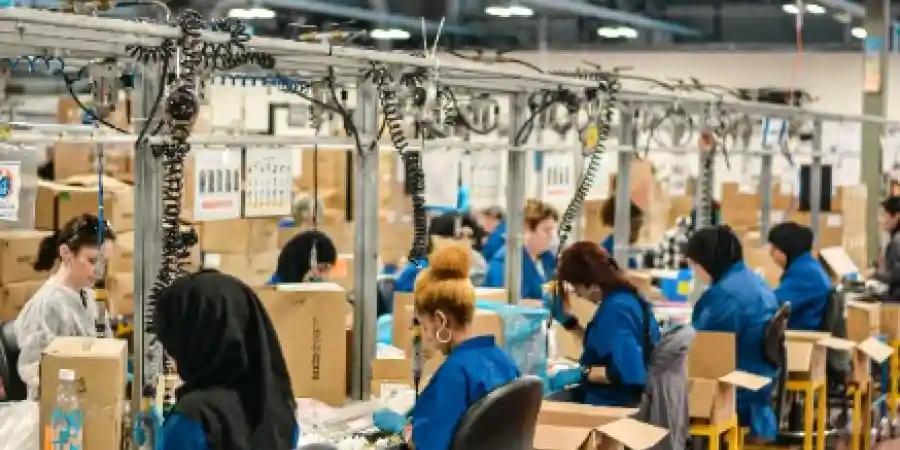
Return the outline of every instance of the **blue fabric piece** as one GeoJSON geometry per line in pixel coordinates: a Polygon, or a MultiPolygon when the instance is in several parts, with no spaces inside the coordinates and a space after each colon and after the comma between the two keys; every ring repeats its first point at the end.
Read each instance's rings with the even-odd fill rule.
{"type": "Polygon", "coordinates": [[[390,345],[392,342],[393,314],[385,314],[377,318],[377,343],[381,343],[390,345]]]}
{"type": "MultiPolygon", "coordinates": [[[[580,362],[582,367],[604,366],[611,384],[595,384],[583,380],[584,403],[601,406],[634,406],[638,402],[647,378],[647,370],[645,358],[645,332],[644,309],[641,305],[642,299],[628,290],[620,289],[605,295],[593,318],[585,330],[584,350],[580,362]]],[[[654,345],[660,338],[659,326],[651,310],[649,314],[650,342],[654,345]]]]}
{"type": "Polygon", "coordinates": [[[461,185],[458,190],[457,199],[457,210],[463,213],[467,213],[470,209],[470,188],[467,186],[461,185]]]}
{"type": "Polygon", "coordinates": [[[543,380],[547,387],[547,331],[546,322],[549,317],[548,311],[542,308],[508,304],[479,300],[476,304],[477,309],[494,312],[502,318],[504,340],[502,348],[514,362],[521,374],[537,376],[543,380]]]}
{"type": "Polygon", "coordinates": [[[562,299],[560,299],[557,292],[553,291],[554,292],[544,292],[542,297],[543,307],[550,312],[552,319],[564,325],[573,315],[564,311],[564,307],[562,299]]]}
{"type": "MultiPolygon", "coordinates": [[[[557,263],[555,254],[549,250],[539,255],[539,260],[544,272],[544,277],[539,273],[534,261],[523,247],[521,293],[522,298],[529,299],[543,299],[543,284],[554,277],[557,263]]],[[[494,255],[489,263],[484,282],[484,287],[503,287],[505,283],[505,265],[506,247],[504,244],[494,255]]]]}
{"type": "Polygon", "coordinates": [[[488,237],[482,248],[482,255],[489,261],[497,252],[501,248],[505,246],[506,242],[506,223],[504,219],[488,237]]]}
{"type": "Polygon", "coordinates": [[[413,262],[409,262],[397,276],[395,280],[394,291],[397,292],[413,292],[416,278],[421,271],[428,266],[427,260],[417,263],[413,262]]]}
{"type": "Polygon", "coordinates": [[[814,258],[811,253],[807,252],[797,257],[787,268],[781,279],[780,284],[774,291],[776,297],[780,304],[789,302],[791,306],[791,311],[788,323],[788,329],[795,330],[820,331],[827,301],[832,287],[831,281],[819,261],[814,258]]]}
{"type": "Polygon", "coordinates": [[[269,285],[276,285],[280,283],[281,281],[277,274],[278,273],[273,273],[273,274],[267,282],[266,284],[269,285]]]}
{"type": "Polygon", "coordinates": [[[206,439],[206,435],[201,424],[179,413],[174,413],[166,419],[159,436],[156,450],[208,450],[210,448],[206,439]]]}
{"type": "Polygon", "coordinates": [[[470,406],[498,387],[506,384],[518,377],[519,373],[513,361],[497,346],[492,336],[479,336],[468,339],[453,349],[420,396],[412,412],[412,432],[413,442],[417,450],[445,450],[449,449],[458,425],[470,406]]]}
{"type": "Polygon", "coordinates": [[[582,381],[583,373],[581,367],[578,368],[564,369],[549,377],[548,386],[549,393],[554,393],[559,392],[570,386],[578,384],[582,381]]]}
{"type": "MultiPolygon", "coordinates": [[[[612,257],[614,257],[614,249],[615,243],[614,238],[614,234],[610,233],[601,243],[600,246],[612,257]]],[[[637,259],[633,255],[629,255],[627,263],[627,269],[638,269],[637,259]]]]}
{"type": "MultiPolygon", "coordinates": [[[[694,327],[700,331],[717,331],[735,333],[738,369],[773,379],[777,370],[764,356],[764,340],[765,328],[779,306],[774,294],[761,278],[749,270],[743,262],[738,262],[728,269],[724,275],[704,292],[694,307],[692,321],[694,327]]],[[[755,392],[739,389],[737,393],[737,409],[741,424],[750,427],[750,435],[766,439],[774,439],[776,428],[775,416],[770,403],[772,384],[755,392]]]]}
{"type": "Polygon", "coordinates": [[[382,408],[373,412],[373,423],[378,429],[389,433],[400,434],[403,430],[407,422],[406,417],[392,410],[386,408],[382,408]]]}

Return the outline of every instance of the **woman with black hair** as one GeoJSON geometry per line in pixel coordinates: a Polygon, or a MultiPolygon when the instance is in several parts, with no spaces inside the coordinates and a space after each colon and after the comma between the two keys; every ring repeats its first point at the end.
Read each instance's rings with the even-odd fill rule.
{"type": "MultiPolygon", "coordinates": [[[[696,277],[703,281],[709,286],[696,303],[693,310],[692,325],[699,331],[715,331],[735,334],[738,369],[773,379],[777,368],[768,361],[764,353],[764,342],[765,330],[779,306],[772,291],[759,276],[754,273],[744,264],[741,242],[727,224],[699,230],[689,239],[686,250],[686,257],[696,277]]],[[[750,428],[750,437],[755,441],[771,441],[776,437],[777,429],[775,416],[770,402],[772,389],[770,385],[756,392],[738,388],[737,397],[737,410],[740,424],[750,428]]]]}
{"type": "Polygon", "coordinates": [[[276,272],[268,284],[311,282],[326,280],[337,259],[337,252],[333,241],[323,232],[316,230],[307,230],[293,237],[284,247],[279,255],[276,272]]]}
{"type": "Polygon", "coordinates": [[[104,276],[106,256],[115,237],[108,223],[102,222],[94,215],[86,214],[70,219],[62,228],[41,242],[34,268],[39,271],[49,271],[55,268],[55,272],[24,306],[15,323],[15,330],[21,349],[18,361],[18,368],[21,379],[27,384],[30,399],[37,398],[39,383],[39,367],[42,352],[56,336],[98,336],[98,327],[106,327],[106,323],[99,323],[100,316],[93,289],[97,281],[104,276]]]}
{"type": "Polygon", "coordinates": [[[774,292],[779,304],[790,303],[791,313],[788,322],[788,329],[796,330],[821,331],[828,297],[832,289],[832,284],[822,265],[812,254],[814,235],[808,227],[792,222],[784,222],[773,227],[769,232],[770,254],[775,263],[784,269],[779,285],[774,292]]]}
{"type": "Polygon", "coordinates": [[[883,256],[879,261],[873,277],[877,280],[889,286],[883,300],[893,302],[900,302],[900,196],[892,196],[881,202],[882,211],[879,220],[882,228],[889,236],[889,240],[885,248],[883,256]]]}

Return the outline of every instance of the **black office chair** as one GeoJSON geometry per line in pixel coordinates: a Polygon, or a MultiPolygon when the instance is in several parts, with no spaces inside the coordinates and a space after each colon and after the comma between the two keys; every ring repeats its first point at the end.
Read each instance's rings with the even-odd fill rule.
{"type": "Polygon", "coordinates": [[[764,352],[765,356],[769,362],[777,367],[776,379],[774,388],[775,392],[776,402],[775,409],[777,429],[780,435],[782,429],[783,415],[783,406],[785,398],[785,391],[788,374],[786,353],[785,338],[788,320],[790,316],[790,305],[787,303],[780,307],[767,325],[765,330],[764,341],[764,352]]]}
{"type": "Polygon", "coordinates": [[[18,358],[20,350],[18,344],[14,328],[14,321],[11,321],[0,324],[0,380],[5,392],[5,398],[0,398],[0,401],[18,401],[25,400],[27,396],[27,388],[23,381],[19,377],[17,366],[18,358]]]}
{"type": "Polygon", "coordinates": [[[453,450],[531,450],[543,393],[543,385],[539,377],[527,376],[515,380],[510,383],[495,390],[469,408],[458,427],[451,448],[453,450]]]}

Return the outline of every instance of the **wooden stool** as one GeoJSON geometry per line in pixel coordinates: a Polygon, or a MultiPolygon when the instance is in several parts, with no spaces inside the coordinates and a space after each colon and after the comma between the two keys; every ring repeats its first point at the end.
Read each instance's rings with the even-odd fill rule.
{"type": "Polygon", "coordinates": [[[853,383],[848,386],[848,394],[852,399],[851,424],[851,433],[850,450],[867,450],[871,448],[872,410],[872,395],[871,382],[866,382],[861,384],[853,383]]]}
{"type": "Polygon", "coordinates": [[[737,415],[722,423],[715,424],[691,424],[690,429],[690,435],[693,437],[704,437],[708,439],[709,443],[708,450],[720,450],[720,440],[723,435],[727,433],[726,437],[729,446],[729,450],[741,450],[741,434],[738,422],[737,415]]]}
{"type": "Polygon", "coordinates": [[[804,433],[802,450],[813,450],[813,438],[816,427],[814,422],[817,422],[819,433],[815,435],[816,439],[815,450],[825,450],[825,445],[827,414],[827,389],[825,380],[810,381],[788,380],[785,387],[785,392],[791,392],[798,393],[804,396],[804,423],[803,425],[804,433]],[[817,396],[819,400],[817,410],[817,414],[814,414],[814,402],[817,396]]]}

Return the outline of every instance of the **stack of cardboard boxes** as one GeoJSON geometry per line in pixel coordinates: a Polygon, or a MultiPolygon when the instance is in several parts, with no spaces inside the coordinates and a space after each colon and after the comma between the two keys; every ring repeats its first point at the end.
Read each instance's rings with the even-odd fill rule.
{"type": "Polygon", "coordinates": [[[36,260],[39,246],[41,241],[50,234],[49,232],[28,230],[5,230],[0,232],[0,323],[15,319],[22,308],[35,292],[41,287],[48,276],[48,272],[35,272],[33,265],[36,260]]]}
{"type": "Polygon", "coordinates": [[[642,450],[653,447],[667,436],[667,430],[632,419],[638,410],[629,408],[599,407],[579,404],[544,401],[541,406],[534,438],[534,450],[621,450],[627,448],[635,450],[642,450]]]}
{"type": "Polygon", "coordinates": [[[214,269],[235,276],[251,287],[264,286],[274,274],[280,252],[278,245],[278,218],[244,218],[228,220],[203,222],[196,225],[199,229],[199,243],[203,256],[203,267],[214,269]]]}
{"type": "Polygon", "coordinates": [[[128,231],[117,234],[110,258],[107,263],[106,288],[109,309],[112,316],[131,316],[134,312],[134,255],[135,237],[134,232],[128,231]]]}

